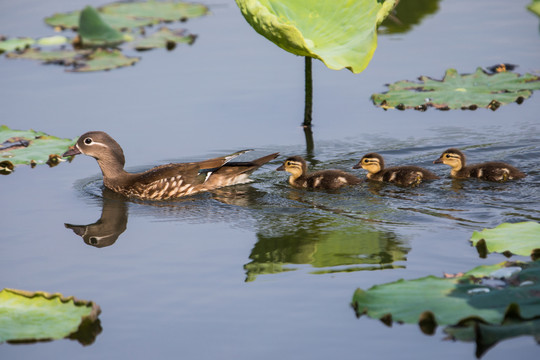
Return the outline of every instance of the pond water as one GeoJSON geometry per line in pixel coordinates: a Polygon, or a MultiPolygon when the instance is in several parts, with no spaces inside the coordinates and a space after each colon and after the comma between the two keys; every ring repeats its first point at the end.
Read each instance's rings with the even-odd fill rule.
{"type": "MultiPolygon", "coordinates": [[[[283,155],[254,173],[255,182],[181,200],[158,203],[126,201],[103,189],[96,160],[82,156],[54,168],[19,166],[12,175],[1,177],[0,194],[3,204],[0,240],[0,287],[56,292],[94,301],[101,306],[100,331],[92,344],[83,346],[73,339],[25,345],[2,344],[0,350],[1,359],[109,358],[268,359],[277,357],[318,359],[362,357],[428,359],[475,358],[475,344],[446,341],[440,327],[434,336],[425,336],[416,325],[387,325],[366,317],[356,318],[350,304],[354,290],[397,280],[465,271],[479,265],[494,264],[507,259],[495,253],[482,260],[468,241],[473,231],[507,222],[540,220],[540,140],[538,92],[521,105],[511,104],[494,111],[386,111],[371,105],[370,94],[387,90],[385,84],[422,75],[441,78],[448,67],[466,73],[502,62],[517,64],[519,73],[540,71],[540,19],[525,9],[529,1],[424,1],[427,11],[407,32],[382,34],[373,61],[362,74],[330,70],[314,60],[314,148],[307,152],[301,123],[303,116],[303,59],[285,52],[252,31],[233,2],[206,2],[213,14],[180,25],[198,36],[196,42],[168,52],[158,50],[136,54],[143,59],[133,67],[94,74],[70,74],[57,67],[21,60],[0,59],[2,123],[17,129],[34,129],[70,139],[90,130],[105,130],[123,146],[130,172],[169,162],[200,160],[248,148],[257,150],[244,156],[245,160],[276,151],[283,155]],[[290,189],[284,173],[274,171],[286,155],[306,155],[312,169],[337,168],[349,171],[363,154],[373,151],[381,153],[390,165],[415,163],[437,172],[443,178],[412,189],[367,184],[334,193],[290,189]],[[448,147],[464,148],[471,162],[502,159],[521,168],[530,175],[522,181],[494,184],[475,181],[456,182],[448,178],[449,168],[431,163],[448,147]],[[81,228],[104,238],[78,237],[81,228]]],[[[64,0],[45,2],[5,0],[0,3],[0,35],[37,37],[53,34],[41,19],[51,14],[104,4],[100,1],[64,0]]],[[[538,358],[540,348],[530,336],[500,342],[486,353],[485,359],[538,358]]]]}

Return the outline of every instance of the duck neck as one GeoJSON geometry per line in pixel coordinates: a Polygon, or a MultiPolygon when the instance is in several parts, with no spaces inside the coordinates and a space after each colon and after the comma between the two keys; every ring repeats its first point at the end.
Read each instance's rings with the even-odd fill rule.
{"type": "Polygon", "coordinates": [[[104,182],[107,185],[119,178],[125,177],[130,174],[123,169],[123,165],[116,161],[108,159],[97,159],[97,161],[103,174],[104,182]]]}

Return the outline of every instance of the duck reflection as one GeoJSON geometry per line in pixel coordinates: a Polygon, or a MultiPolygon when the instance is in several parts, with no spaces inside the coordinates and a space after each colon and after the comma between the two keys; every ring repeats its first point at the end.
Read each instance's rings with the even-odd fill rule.
{"type": "Polygon", "coordinates": [[[305,213],[297,214],[277,214],[267,217],[264,221],[266,226],[257,233],[257,242],[253,248],[249,257],[252,261],[244,266],[246,273],[246,281],[254,281],[259,274],[272,274],[295,270],[294,265],[307,264],[317,269],[313,273],[327,273],[385,269],[390,268],[401,268],[405,266],[394,263],[406,260],[406,255],[410,249],[408,245],[399,239],[394,233],[386,231],[378,231],[363,223],[332,216],[314,215],[307,217],[305,213]]]}
{"type": "Polygon", "coordinates": [[[86,244],[99,248],[105,247],[113,245],[121,234],[126,230],[127,226],[128,216],[127,205],[124,198],[119,198],[117,194],[104,187],[102,199],[102,213],[100,219],[94,223],[86,225],[82,225],[64,224],[66,228],[73,230],[73,232],[81,237],[86,244]]]}

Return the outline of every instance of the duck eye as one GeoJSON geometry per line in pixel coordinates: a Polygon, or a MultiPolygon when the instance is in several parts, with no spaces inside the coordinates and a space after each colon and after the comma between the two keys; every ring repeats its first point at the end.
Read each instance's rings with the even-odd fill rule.
{"type": "Polygon", "coordinates": [[[446,154],[445,156],[446,158],[450,158],[451,157],[450,154],[446,154]]]}
{"type": "Polygon", "coordinates": [[[286,166],[290,166],[291,164],[290,160],[289,162],[288,160],[286,163],[286,166]]]}
{"type": "Polygon", "coordinates": [[[94,141],[90,138],[86,138],[85,137],[84,142],[86,145],[89,145],[94,141]]]}
{"type": "Polygon", "coordinates": [[[367,158],[363,160],[364,161],[362,162],[367,164],[369,161],[367,158]]]}

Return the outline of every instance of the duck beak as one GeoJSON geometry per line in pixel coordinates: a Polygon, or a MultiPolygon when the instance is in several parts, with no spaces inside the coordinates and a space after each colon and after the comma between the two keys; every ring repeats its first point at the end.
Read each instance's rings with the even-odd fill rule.
{"type": "Polygon", "coordinates": [[[355,169],[359,169],[363,167],[361,167],[361,162],[359,162],[351,168],[355,169]]]}
{"type": "Polygon", "coordinates": [[[434,165],[435,164],[443,163],[442,157],[439,158],[433,161],[434,165]]]}
{"type": "Polygon", "coordinates": [[[282,165],[275,170],[277,171],[285,171],[285,169],[284,164],[282,165]]]}
{"type": "Polygon", "coordinates": [[[77,155],[82,154],[80,150],[74,145],[67,151],[61,156],[64,157],[73,156],[77,155]]]}

